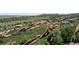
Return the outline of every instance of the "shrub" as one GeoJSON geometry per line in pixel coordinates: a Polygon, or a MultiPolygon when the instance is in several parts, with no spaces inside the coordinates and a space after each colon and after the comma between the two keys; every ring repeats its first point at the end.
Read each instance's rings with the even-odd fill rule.
{"type": "Polygon", "coordinates": [[[55,44],[59,44],[59,45],[63,43],[63,40],[61,36],[61,32],[58,28],[56,29],[50,33],[47,39],[47,41],[48,41],[50,45],[55,44]]]}
{"type": "Polygon", "coordinates": [[[79,34],[76,34],[71,37],[71,42],[78,43],[79,41],[79,34]]]}
{"type": "Polygon", "coordinates": [[[61,32],[62,34],[61,35],[64,40],[64,43],[69,43],[71,40],[71,38],[74,32],[74,27],[68,26],[67,27],[63,27],[61,28],[61,32]]]}

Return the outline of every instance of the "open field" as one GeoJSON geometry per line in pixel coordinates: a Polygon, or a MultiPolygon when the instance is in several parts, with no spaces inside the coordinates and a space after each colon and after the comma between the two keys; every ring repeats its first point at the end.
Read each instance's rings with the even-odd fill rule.
{"type": "Polygon", "coordinates": [[[65,15],[53,14],[41,14],[43,15],[31,16],[22,16],[24,15],[20,16],[22,15],[18,16],[7,16],[9,17],[5,16],[0,16],[0,44],[3,45],[70,45],[79,44],[79,24],[78,26],[79,22],[79,14],[69,14],[65,15]]]}

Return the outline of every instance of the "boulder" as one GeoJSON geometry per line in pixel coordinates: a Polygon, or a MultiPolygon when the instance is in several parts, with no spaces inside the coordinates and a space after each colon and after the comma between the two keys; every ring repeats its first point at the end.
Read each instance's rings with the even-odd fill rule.
{"type": "Polygon", "coordinates": [[[76,27],[75,32],[73,33],[77,34],[79,31],[79,23],[76,27]]]}

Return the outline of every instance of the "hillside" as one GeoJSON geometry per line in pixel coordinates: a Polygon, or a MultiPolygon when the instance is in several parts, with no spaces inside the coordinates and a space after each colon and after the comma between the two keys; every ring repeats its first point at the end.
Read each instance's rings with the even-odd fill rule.
{"type": "Polygon", "coordinates": [[[71,44],[69,45],[74,44],[79,44],[79,32],[78,34],[79,30],[79,25],[78,27],[79,21],[79,14],[77,13],[73,14],[43,14],[35,16],[27,16],[23,15],[25,16],[22,15],[18,16],[20,15],[16,16],[18,15],[12,16],[7,15],[9,16],[6,15],[6,16],[1,15],[3,16],[0,16],[0,44],[3,45],[30,45],[28,44],[33,45],[66,45],[67,43],[67,45],[71,44]]]}

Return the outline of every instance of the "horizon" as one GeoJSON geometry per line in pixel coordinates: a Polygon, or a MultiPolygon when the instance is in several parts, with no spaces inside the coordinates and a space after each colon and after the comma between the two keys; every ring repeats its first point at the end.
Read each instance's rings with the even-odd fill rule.
{"type": "Polygon", "coordinates": [[[79,14],[79,13],[0,13],[0,15],[22,15],[29,16],[33,16],[45,14],[57,14],[62,15],[73,14],[79,14]]]}

